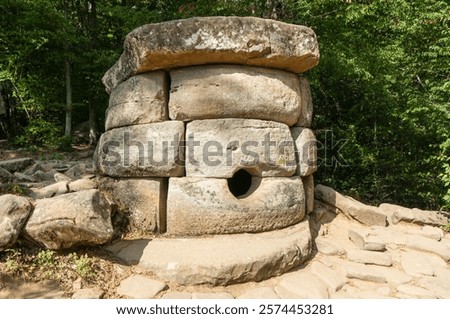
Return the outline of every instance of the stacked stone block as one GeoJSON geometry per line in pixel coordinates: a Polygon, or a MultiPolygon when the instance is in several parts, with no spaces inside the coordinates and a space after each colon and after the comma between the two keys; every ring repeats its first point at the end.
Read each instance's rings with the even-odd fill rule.
{"type": "Polygon", "coordinates": [[[214,17],[180,20],[143,26],[130,33],[125,40],[124,52],[118,61],[104,76],[103,81],[110,95],[109,107],[106,113],[106,131],[101,137],[96,154],[97,173],[106,176],[102,187],[111,195],[110,199],[129,212],[131,227],[147,233],[164,232],[173,236],[191,236],[269,231],[287,227],[302,221],[307,213],[313,211],[314,197],[313,173],[317,168],[316,140],[310,128],[312,119],[312,100],[308,81],[297,74],[317,65],[319,56],[315,34],[308,28],[260,18],[214,17]]]}

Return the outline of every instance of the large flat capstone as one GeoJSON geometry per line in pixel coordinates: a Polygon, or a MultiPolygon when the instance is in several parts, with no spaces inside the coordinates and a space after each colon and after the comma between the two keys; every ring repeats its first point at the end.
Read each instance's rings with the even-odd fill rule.
{"type": "Polygon", "coordinates": [[[193,18],[145,25],[134,30],[126,36],[124,44],[124,51],[119,59],[111,69],[107,71],[103,78],[103,82],[108,92],[112,91],[117,85],[134,75],[160,69],[171,69],[184,66],[207,64],[239,64],[277,68],[297,73],[301,73],[317,65],[319,60],[319,50],[315,33],[308,27],[253,17],[197,17],[193,18]]]}
{"type": "Polygon", "coordinates": [[[309,258],[311,251],[311,237],[308,219],[298,224],[281,230],[255,234],[218,235],[210,237],[176,239],[172,238],[159,238],[152,240],[140,240],[128,242],[120,242],[107,248],[118,258],[129,264],[137,264],[141,267],[149,270],[162,279],[176,282],[183,285],[209,284],[222,285],[250,281],[258,281],[282,274],[299,265],[309,258]]]}
{"type": "Polygon", "coordinates": [[[172,235],[192,235],[258,232],[273,230],[289,226],[302,220],[305,214],[305,200],[303,184],[301,178],[297,177],[287,178],[283,177],[263,178],[252,178],[252,185],[247,193],[238,198],[232,194],[225,179],[185,177],[181,178],[170,178],[167,203],[167,234],[172,235]]]}
{"type": "Polygon", "coordinates": [[[170,118],[174,120],[182,120],[187,121],[199,119],[238,118],[260,119],[280,122],[290,125],[295,124],[300,114],[307,111],[301,111],[302,99],[300,92],[300,81],[297,75],[289,72],[267,68],[231,65],[210,65],[177,69],[170,72],[171,82],[169,109],[170,118]]]}
{"type": "Polygon", "coordinates": [[[156,122],[160,122],[168,119],[167,105],[168,99],[168,81],[166,72],[162,71],[156,71],[134,76],[117,86],[111,93],[109,101],[109,106],[106,112],[105,127],[106,130],[118,127],[156,122]]]}
{"type": "Polygon", "coordinates": [[[197,120],[187,124],[186,137],[186,176],[201,177],[229,178],[240,169],[244,169],[253,175],[265,177],[276,176],[291,176],[295,173],[296,167],[294,144],[289,128],[286,124],[270,121],[233,118],[234,119],[197,120]]]}
{"type": "Polygon", "coordinates": [[[182,161],[184,153],[180,153],[180,147],[184,137],[184,123],[180,121],[168,121],[164,122],[145,124],[113,129],[102,134],[96,152],[94,160],[97,172],[101,174],[116,177],[156,177],[179,176],[183,175],[184,169],[182,161]]]}

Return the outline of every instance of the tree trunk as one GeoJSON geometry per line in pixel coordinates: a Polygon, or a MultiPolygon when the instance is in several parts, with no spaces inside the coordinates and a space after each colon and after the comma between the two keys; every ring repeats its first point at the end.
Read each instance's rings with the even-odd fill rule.
{"type": "Polygon", "coordinates": [[[66,107],[65,128],[65,136],[70,137],[71,137],[72,133],[72,95],[71,74],[71,67],[70,62],[68,58],[66,58],[65,63],[65,69],[66,91],[66,107]]]}

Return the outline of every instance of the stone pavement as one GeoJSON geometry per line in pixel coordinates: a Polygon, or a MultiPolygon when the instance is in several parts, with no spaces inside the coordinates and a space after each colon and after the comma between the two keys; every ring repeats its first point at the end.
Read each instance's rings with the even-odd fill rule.
{"type": "MultiPolygon", "coordinates": [[[[450,233],[445,234],[439,227],[400,223],[386,227],[376,226],[365,226],[354,220],[350,220],[343,214],[334,215],[329,212],[321,215],[314,211],[310,216],[310,225],[313,236],[311,257],[307,262],[285,274],[262,281],[217,286],[205,285],[175,285],[169,280],[175,277],[163,275],[166,279],[155,279],[154,267],[150,266],[153,258],[158,253],[150,241],[116,244],[107,248],[118,257],[132,265],[137,274],[125,279],[118,291],[125,298],[133,297],[133,291],[124,290],[124,282],[130,281],[136,276],[148,277],[148,284],[139,288],[147,290],[142,293],[149,298],[194,299],[203,298],[254,298],[258,299],[317,298],[371,298],[450,298],[450,233]],[[151,246],[153,255],[148,252],[151,246]]],[[[209,251],[199,250],[193,245],[191,250],[186,251],[181,258],[191,257],[189,267],[200,273],[207,274],[213,259],[208,260],[209,251]]],[[[261,245],[254,245],[254,251],[249,251],[249,260],[255,254],[267,252],[266,259],[257,266],[264,269],[264,264],[271,265],[270,247],[264,246],[263,234],[254,236],[259,238],[261,245]]],[[[215,271],[226,270],[222,258],[230,258],[230,250],[225,249],[226,243],[214,252],[217,261],[215,271]]],[[[247,267],[249,261],[243,258],[235,262],[233,266],[239,272],[239,267],[247,267]]],[[[196,280],[188,275],[187,282],[196,280]]],[[[194,239],[201,240],[205,243],[209,238],[194,239]]],[[[168,249],[163,244],[159,249],[168,249]]],[[[231,239],[238,235],[227,235],[231,239]]]]}

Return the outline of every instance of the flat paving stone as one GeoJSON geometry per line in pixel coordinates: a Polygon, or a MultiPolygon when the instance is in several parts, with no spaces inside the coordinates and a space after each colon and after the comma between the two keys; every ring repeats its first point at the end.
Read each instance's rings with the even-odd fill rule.
{"type": "Polygon", "coordinates": [[[192,299],[192,294],[187,292],[167,292],[160,298],[163,299],[192,299]]]}
{"type": "Polygon", "coordinates": [[[327,285],[328,290],[330,293],[338,291],[342,286],[348,282],[347,278],[338,272],[318,261],[313,261],[310,266],[310,271],[318,278],[327,285]]]}
{"type": "Polygon", "coordinates": [[[96,288],[85,288],[78,290],[72,295],[72,299],[100,299],[103,297],[104,293],[105,292],[100,289],[96,288]]]}
{"type": "Polygon", "coordinates": [[[320,279],[310,273],[300,271],[298,272],[281,276],[281,280],[275,288],[275,292],[283,299],[325,299],[329,298],[327,287],[320,279]]]}
{"type": "Polygon", "coordinates": [[[371,264],[383,266],[392,266],[392,259],[389,253],[378,252],[359,250],[347,250],[347,259],[354,262],[366,264],[371,264]]]}
{"type": "Polygon", "coordinates": [[[281,298],[277,295],[272,287],[255,287],[257,288],[252,288],[246,291],[237,298],[239,299],[279,299],[281,298]]]}
{"type": "Polygon", "coordinates": [[[122,281],[117,289],[117,293],[123,296],[127,297],[131,299],[149,299],[153,298],[162,291],[167,288],[167,285],[163,282],[152,279],[146,276],[140,275],[132,275],[122,281]]]}
{"type": "Polygon", "coordinates": [[[192,299],[234,299],[234,298],[231,294],[224,292],[206,293],[199,292],[195,292],[193,293],[192,294],[192,299]]]}
{"type": "Polygon", "coordinates": [[[424,275],[433,276],[434,273],[433,268],[426,258],[423,255],[412,252],[404,252],[401,256],[401,265],[404,271],[409,275],[415,277],[420,277],[424,275]]]}
{"type": "Polygon", "coordinates": [[[319,252],[326,255],[345,255],[345,249],[339,245],[339,244],[332,240],[324,237],[317,237],[315,240],[316,245],[319,252]]]}
{"type": "Polygon", "coordinates": [[[403,295],[408,295],[414,297],[412,298],[425,299],[433,299],[437,297],[431,292],[423,288],[415,286],[410,284],[405,284],[407,285],[402,285],[397,287],[397,290],[399,294],[399,296],[406,297],[403,295]]]}

